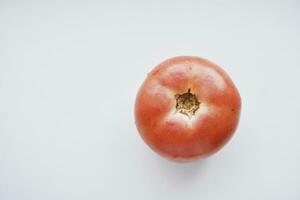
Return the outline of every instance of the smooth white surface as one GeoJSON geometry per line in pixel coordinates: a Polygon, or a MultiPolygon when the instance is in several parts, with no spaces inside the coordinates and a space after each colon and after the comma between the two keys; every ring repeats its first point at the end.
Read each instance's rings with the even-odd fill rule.
{"type": "Polygon", "coordinates": [[[300,88],[300,5],[299,1],[218,1],[133,1],[125,3],[93,1],[72,2],[36,1],[0,1],[0,200],[60,200],[137,199],[156,200],[160,199],[251,200],[300,200],[300,194],[300,88]],[[243,107],[239,128],[232,140],[219,152],[209,159],[187,164],[172,163],[156,155],[141,141],[134,124],[133,110],[136,92],[149,71],[164,59],[179,55],[193,55],[205,57],[222,66],[230,75],[239,89],[243,100],[243,107]]]}

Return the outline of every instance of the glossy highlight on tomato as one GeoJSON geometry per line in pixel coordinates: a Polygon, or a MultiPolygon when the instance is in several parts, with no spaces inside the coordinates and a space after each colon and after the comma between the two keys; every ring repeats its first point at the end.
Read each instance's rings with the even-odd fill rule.
{"type": "Polygon", "coordinates": [[[146,79],[140,88],[136,98],[135,107],[135,119],[137,128],[144,141],[157,153],[171,160],[178,161],[191,161],[200,158],[206,157],[214,153],[226,144],[233,134],[238,125],[241,107],[241,99],[239,93],[234,84],[225,71],[215,64],[203,58],[190,56],[179,56],[167,60],[158,65],[149,73],[146,79]]]}

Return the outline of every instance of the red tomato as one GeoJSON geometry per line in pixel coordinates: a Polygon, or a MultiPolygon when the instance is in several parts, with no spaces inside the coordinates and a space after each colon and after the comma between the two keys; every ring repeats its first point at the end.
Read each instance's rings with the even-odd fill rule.
{"type": "Polygon", "coordinates": [[[146,143],[157,153],[169,159],[177,161],[189,161],[208,156],[220,149],[232,136],[237,126],[239,120],[241,105],[241,100],[237,89],[229,77],[221,68],[209,61],[198,57],[182,56],[172,58],[165,61],[160,64],[151,71],[141,87],[137,95],[135,105],[135,115],[136,125],[140,134],[146,143]]]}

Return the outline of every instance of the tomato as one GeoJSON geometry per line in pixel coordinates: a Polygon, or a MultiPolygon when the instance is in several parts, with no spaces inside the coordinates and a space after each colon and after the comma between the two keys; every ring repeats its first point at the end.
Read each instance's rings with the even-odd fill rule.
{"type": "Polygon", "coordinates": [[[206,157],[214,153],[226,144],[233,134],[237,127],[239,120],[241,105],[241,99],[239,93],[234,84],[227,74],[219,67],[215,64],[205,59],[199,57],[185,56],[180,56],[169,59],[161,63],[150,72],[138,92],[135,104],[135,119],[137,128],[144,141],[157,153],[169,159],[176,161],[191,161],[200,158],[206,157]]]}

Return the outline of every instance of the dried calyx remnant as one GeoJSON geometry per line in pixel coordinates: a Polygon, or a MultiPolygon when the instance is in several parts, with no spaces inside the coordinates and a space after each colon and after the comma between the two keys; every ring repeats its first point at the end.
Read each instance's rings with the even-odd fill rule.
{"type": "Polygon", "coordinates": [[[187,92],[182,94],[177,94],[175,95],[176,103],[176,112],[179,112],[190,117],[191,116],[195,114],[195,113],[199,108],[200,103],[196,97],[196,95],[192,93],[190,87],[187,92]]]}

